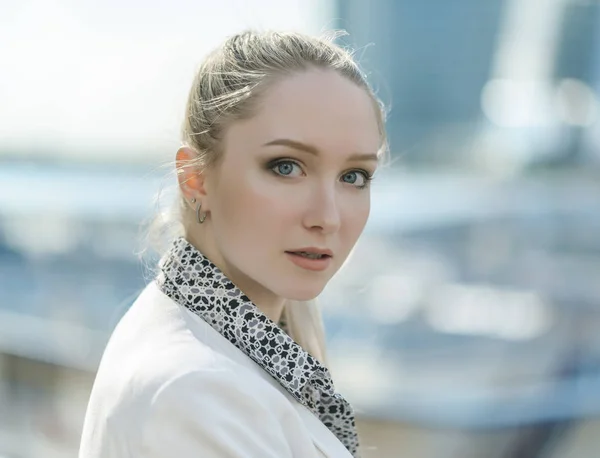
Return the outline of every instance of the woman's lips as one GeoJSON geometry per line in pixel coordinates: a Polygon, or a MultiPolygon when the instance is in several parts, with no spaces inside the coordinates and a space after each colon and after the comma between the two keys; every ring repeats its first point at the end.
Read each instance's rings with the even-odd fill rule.
{"type": "Polygon", "coordinates": [[[312,258],[301,255],[299,251],[297,252],[293,252],[287,251],[286,254],[291,261],[298,266],[304,269],[314,271],[322,271],[328,268],[331,262],[332,258],[330,255],[324,255],[319,258],[312,258]]]}

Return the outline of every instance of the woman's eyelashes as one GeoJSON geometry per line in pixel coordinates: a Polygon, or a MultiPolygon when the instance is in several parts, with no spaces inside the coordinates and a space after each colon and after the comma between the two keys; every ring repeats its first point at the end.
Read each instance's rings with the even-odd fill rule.
{"type": "Polygon", "coordinates": [[[300,164],[296,161],[290,159],[284,158],[280,158],[269,162],[267,165],[268,168],[277,175],[281,176],[288,177],[302,176],[304,173],[300,164]]]}
{"type": "MultiPolygon", "coordinates": [[[[298,177],[306,175],[301,164],[295,160],[287,158],[278,158],[267,163],[267,169],[274,173],[275,175],[288,178],[291,177],[298,177]]],[[[373,174],[363,169],[352,169],[342,173],[339,180],[343,183],[348,184],[360,189],[368,187],[373,178],[373,174]]]]}
{"type": "Polygon", "coordinates": [[[373,179],[373,175],[365,170],[352,170],[344,173],[340,178],[342,182],[350,184],[362,189],[367,187],[373,179]]]}

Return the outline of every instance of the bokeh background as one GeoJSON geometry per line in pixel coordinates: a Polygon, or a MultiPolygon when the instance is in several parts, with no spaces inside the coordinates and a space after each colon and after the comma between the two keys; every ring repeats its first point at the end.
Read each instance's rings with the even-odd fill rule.
{"type": "Polygon", "coordinates": [[[392,162],[373,183],[371,221],[351,258],[321,296],[336,386],[355,404],[366,457],[469,458],[594,458],[600,454],[600,2],[595,0],[278,0],[169,0],[0,0],[0,458],[75,457],[88,396],[101,353],[110,333],[148,279],[139,256],[142,223],[156,211],[155,194],[174,186],[165,164],[174,159],[186,95],[195,70],[208,51],[229,35],[247,27],[294,29],[314,34],[334,28],[350,32],[340,40],[358,49],[356,55],[388,108],[392,162]]]}

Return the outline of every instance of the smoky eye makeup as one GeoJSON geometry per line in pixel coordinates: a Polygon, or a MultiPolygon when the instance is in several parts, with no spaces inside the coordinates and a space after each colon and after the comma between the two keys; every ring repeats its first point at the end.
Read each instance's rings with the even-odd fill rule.
{"type": "Polygon", "coordinates": [[[265,162],[264,168],[272,172],[278,176],[292,176],[295,171],[299,171],[304,174],[303,165],[297,160],[292,158],[286,157],[277,157],[279,158],[272,159],[265,162]]]}
{"type": "Polygon", "coordinates": [[[374,175],[363,169],[352,169],[342,173],[340,177],[340,181],[347,184],[354,185],[356,188],[363,189],[368,187],[373,179],[373,176],[374,175]],[[351,178],[354,176],[358,176],[362,177],[362,183],[356,185],[356,179],[351,178]]]}
{"type": "MultiPolygon", "coordinates": [[[[277,157],[277,158],[266,160],[263,165],[264,169],[279,177],[289,178],[301,176],[305,174],[304,170],[304,166],[299,160],[289,157],[277,157]]],[[[359,189],[363,189],[369,186],[374,177],[374,173],[362,168],[352,168],[341,172],[339,176],[339,181],[345,184],[352,185],[359,189]],[[362,178],[357,180],[357,176],[362,178]]]]}

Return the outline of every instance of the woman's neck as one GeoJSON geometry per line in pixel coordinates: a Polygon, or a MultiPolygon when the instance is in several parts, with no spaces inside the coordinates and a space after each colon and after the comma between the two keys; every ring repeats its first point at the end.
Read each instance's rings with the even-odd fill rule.
{"type": "Polygon", "coordinates": [[[285,299],[278,296],[269,291],[227,262],[219,252],[215,249],[215,245],[208,243],[204,239],[193,234],[186,234],[185,239],[204,255],[208,259],[251,300],[253,304],[272,321],[276,323],[280,321],[285,303],[285,299]]]}

